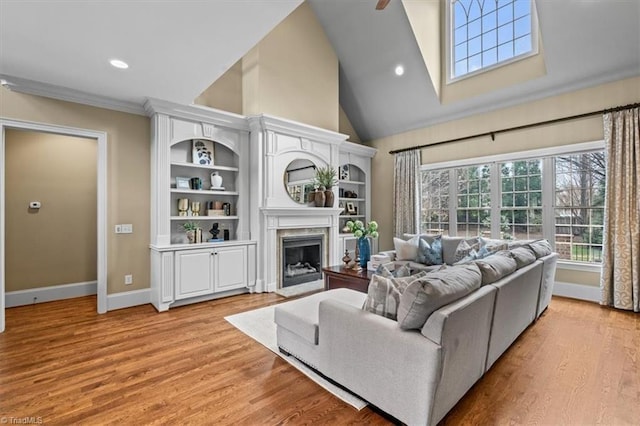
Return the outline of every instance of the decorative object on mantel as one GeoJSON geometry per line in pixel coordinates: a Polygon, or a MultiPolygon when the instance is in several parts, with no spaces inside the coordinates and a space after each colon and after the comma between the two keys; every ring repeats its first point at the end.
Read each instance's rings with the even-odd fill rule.
{"type": "Polygon", "coordinates": [[[345,224],[357,239],[357,245],[358,253],[357,257],[362,268],[366,268],[367,263],[370,259],[371,252],[370,243],[367,236],[371,236],[373,238],[378,238],[379,235],[378,230],[378,225],[376,221],[371,221],[365,225],[361,220],[352,221],[348,220],[345,224]]]}
{"type": "Polygon", "coordinates": [[[198,222],[188,221],[189,222],[185,222],[182,226],[186,233],[189,243],[195,243],[196,239],[196,231],[201,228],[199,228],[199,224],[198,222]]]}
{"type": "Polygon", "coordinates": [[[203,140],[197,139],[193,140],[192,155],[192,163],[202,165],[214,165],[214,151],[213,142],[208,140],[203,140]]]}
{"type": "Polygon", "coordinates": [[[222,190],[226,189],[222,186],[223,180],[222,176],[217,171],[212,173],[211,173],[210,177],[211,181],[211,190],[222,190]]]}
{"type": "MultiPolygon", "coordinates": [[[[319,186],[320,190],[324,187],[325,200],[324,207],[333,207],[334,203],[334,194],[332,189],[338,182],[336,170],[329,166],[324,167],[320,167],[316,169],[315,184],[319,186]]],[[[321,207],[317,203],[316,204],[317,207],[321,207]]]]}
{"type": "Polygon", "coordinates": [[[320,186],[320,187],[316,189],[315,196],[315,206],[318,207],[324,207],[326,201],[325,190],[324,186],[320,186]]]}
{"type": "Polygon", "coordinates": [[[178,216],[187,216],[187,212],[189,208],[189,199],[187,198],[180,198],[182,199],[178,199],[178,216]]]}

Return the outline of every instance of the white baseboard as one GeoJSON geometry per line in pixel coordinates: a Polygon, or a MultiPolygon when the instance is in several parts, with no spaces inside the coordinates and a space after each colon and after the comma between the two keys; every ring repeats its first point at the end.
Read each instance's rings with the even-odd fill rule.
{"type": "Polygon", "coordinates": [[[91,281],[89,282],[84,282],[44,287],[8,292],[5,293],[5,304],[6,308],[28,305],[36,303],[41,303],[78,297],[97,294],[97,281],[91,281]]]}
{"type": "Polygon", "coordinates": [[[599,303],[601,298],[601,291],[599,287],[570,283],[556,281],[553,290],[553,295],[577,299],[599,303]]]}
{"type": "Polygon", "coordinates": [[[151,288],[136,290],[111,294],[107,295],[107,310],[109,311],[152,303],[151,302],[151,288]]]}

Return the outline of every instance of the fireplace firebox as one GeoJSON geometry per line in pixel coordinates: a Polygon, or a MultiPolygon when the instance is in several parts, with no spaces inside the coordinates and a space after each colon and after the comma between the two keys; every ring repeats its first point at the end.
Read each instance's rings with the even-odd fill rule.
{"type": "Polygon", "coordinates": [[[293,236],[283,237],[282,242],[282,287],[287,287],[313,281],[322,279],[323,238],[323,235],[302,235],[298,236],[293,236]]]}

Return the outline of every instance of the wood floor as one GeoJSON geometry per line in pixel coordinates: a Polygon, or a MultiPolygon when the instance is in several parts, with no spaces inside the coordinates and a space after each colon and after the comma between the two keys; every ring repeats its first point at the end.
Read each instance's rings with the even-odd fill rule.
{"type": "MultiPolygon", "coordinates": [[[[7,309],[7,331],[0,335],[0,418],[41,417],[44,424],[245,424],[390,424],[389,420],[367,407],[359,412],[332,396],[277,356],[224,321],[224,316],[280,302],[282,298],[274,294],[245,295],[187,306],[159,314],[149,305],[115,311],[102,315],[95,314],[96,299],[89,297],[7,309]]],[[[441,423],[449,425],[534,424],[588,424],[627,425],[640,424],[640,315],[603,308],[591,303],[554,298],[549,309],[538,322],[528,329],[457,405],[441,423]]]]}

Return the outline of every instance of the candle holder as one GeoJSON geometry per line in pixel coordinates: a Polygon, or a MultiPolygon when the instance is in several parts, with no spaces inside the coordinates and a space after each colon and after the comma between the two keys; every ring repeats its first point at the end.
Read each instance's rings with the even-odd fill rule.
{"type": "Polygon", "coordinates": [[[192,202],[191,206],[192,216],[200,216],[200,212],[201,204],[200,202],[192,202]]]}
{"type": "Polygon", "coordinates": [[[184,198],[182,199],[178,199],[178,216],[187,216],[187,211],[189,207],[189,199],[184,198]]]}

